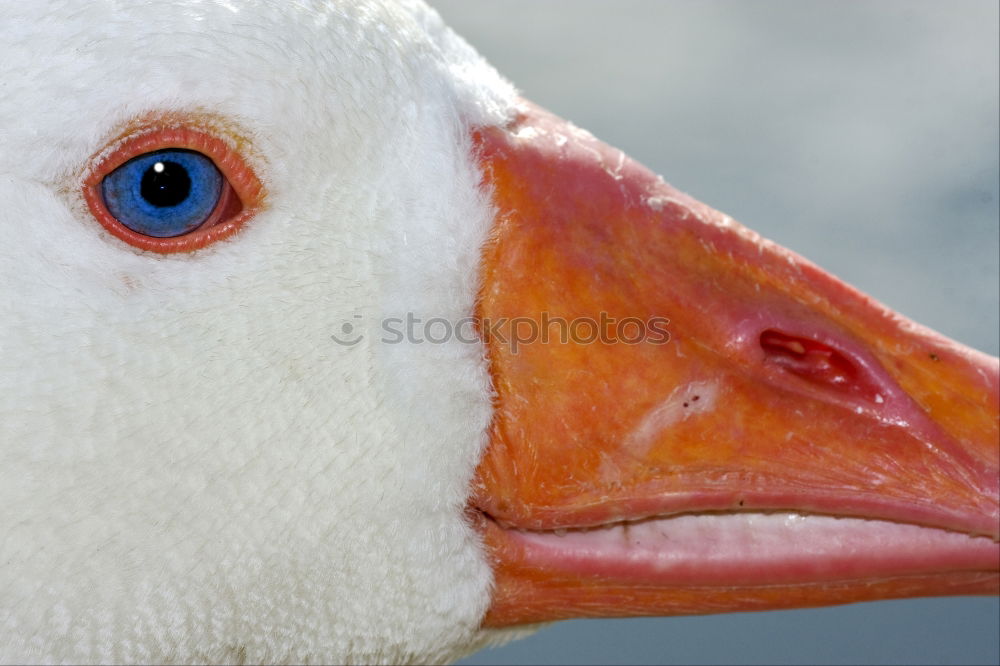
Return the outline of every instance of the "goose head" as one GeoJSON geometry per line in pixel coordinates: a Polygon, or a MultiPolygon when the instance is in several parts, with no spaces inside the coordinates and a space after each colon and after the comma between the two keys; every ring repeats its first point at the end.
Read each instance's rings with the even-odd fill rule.
{"type": "Polygon", "coordinates": [[[512,636],[524,625],[573,615],[698,612],[833,603],[863,598],[996,591],[997,362],[919,328],[669,186],[596,139],[531,105],[419,1],[114,3],[67,0],[7,7],[1,15],[0,186],[4,299],[0,301],[0,527],[0,643],[5,661],[441,661],[512,636]],[[680,513],[785,537],[780,524],[807,524],[809,543],[857,538],[851,520],[871,518],[889,556],[860,562],[821,545],[811,561],[780,552],[748,575],[726,560],[700,569],[699,537],[720,535],[704,521],[667,527],[655,517],[680,513]],[[612,315],[668,319],[658,345],[511,345],[511,318],[531,320],[543,311],[561,317],[612,315]],[[632,568],[607,546],[626,531],[669,529],[688,549],[689,577],[649,557],[632,568]],[[179,167],[186,201],[206,187],[216,211],[189,229],[154,205],[143,213],[127,193],[168,197],[179,167]],[[907,560],[901,552],[918,544],[927,557],[907,560]],[[128,190],[130,172],[151,189],[128,190]]]}

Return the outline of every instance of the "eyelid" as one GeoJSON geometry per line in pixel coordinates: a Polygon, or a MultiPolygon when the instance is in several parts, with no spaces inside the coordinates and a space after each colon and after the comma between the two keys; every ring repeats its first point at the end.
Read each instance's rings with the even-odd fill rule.
{"type": "Polygon", "coordinates": [[[140,130],[120,142],[109,152],[97,155],[83,181],[83,196],[92,214],[107,231],[121,240],[141,249],[164,254],[193,251],[232,235],[260,210],[264,196],[264,187],[239,152],[218,136],[197,128],[172,125],[168,127],[151,127],[140,130]],[[208,157],[220,171],[239,201],[238,211],[229,218],[185,235],[169,238],[160,238],[143,235],[126,227],[109,212],[100,193],[101,183],[106,176],[133,158],[150,152],[170,148],[194,150],[208,157]]]}

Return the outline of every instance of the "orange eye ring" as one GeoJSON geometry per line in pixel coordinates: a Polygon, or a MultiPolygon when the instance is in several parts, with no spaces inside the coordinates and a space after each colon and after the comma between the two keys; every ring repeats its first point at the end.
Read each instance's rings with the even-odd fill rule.
{"type": "Polygon", "coordinates": [[[171,126],[164,128],[150,127],[132,135],[106,154],[99,154],[93,167],[89,169],[83,184],[83,196],[93,216],[112,235],[137,248],[163,254],[193,251],[234,234],[259,211],[263,200],[263,187],[253,171],[235,149],[218,137],[196,128],[171,126]],[[222,175],[224,182],[222,192],[213,212],[198,228],[186,234],[173,237],[160,237],[148,236],[127,227],[110,212],[101,192],[103,179],[130,160],[148,153],[165,149],[179,149],[195,151],[210,159],[222,175]]]}

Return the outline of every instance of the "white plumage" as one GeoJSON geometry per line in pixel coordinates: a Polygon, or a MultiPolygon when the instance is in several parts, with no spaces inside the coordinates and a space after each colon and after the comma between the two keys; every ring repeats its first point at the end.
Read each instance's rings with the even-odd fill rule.
{"type": "Polygon", "coordinates": [[[366,323],[410,311],[457,319],[471,311],[478,253],[491,217],[467,143],[470,125],[501,122],[512,100],[512,89],[428,9],[417,2],[141,2],[68,2],[9,4],[3,8],[0,182],[3,227],[0,404],[4,460],[0,477],[2,615],[0,633],[4,659],[36,661],[419,661],[452,658],[481,640],[477,626],[488,600],[489,570],[461,511],[489,415],[488,383],[478,345],[373,346],[338,347],[329,336],[358,314],[366,323]],[[81,202],[78,183],[92,156],[138,114],[160,111],[210,112],[253,146],[246,156],[269,192],[265,208],[237,237],[193,254],[163,256],[134,250],[100,230],[81,202]]]}

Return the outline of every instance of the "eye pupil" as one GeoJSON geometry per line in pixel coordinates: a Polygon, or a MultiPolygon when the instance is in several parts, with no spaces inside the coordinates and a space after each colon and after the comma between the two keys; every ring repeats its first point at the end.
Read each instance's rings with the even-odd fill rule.
{"type": "Polygon", "coordinates": [[[141,197],[154,206],[160,208],[165,208],[177,206],[188,198],[191,188],[191,179],[187,169],[174,161],[163,160],[155,163],[145,170],[142,177],[140,191],[141,197]]]}

